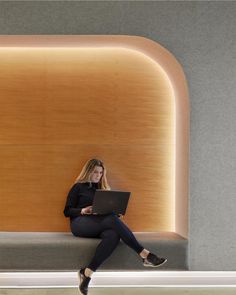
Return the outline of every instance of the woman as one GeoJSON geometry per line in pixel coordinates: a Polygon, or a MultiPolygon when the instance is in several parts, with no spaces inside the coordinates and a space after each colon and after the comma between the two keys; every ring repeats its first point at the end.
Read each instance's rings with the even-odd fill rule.
{"type": "Polygon", "coordinates": [[[120,239],[137,253],[142,259],[143,265],[146,266],[156,267],[161,265],[167,261],[167,259],[158,257],[143,247],[137,240],[129,228],[114,214],[98,215],[92,214],[92,207],[93,199],[96,189],[101,189],[110,190],[110,187],[107,181],[106,174],[106,169],[102,161],[95,159],[90,159],[84,166],[80,174],[77,178],[68,195],[64,211],[64,215],[70,218],[70,224],[72,233],[76,236],[89,238],[100,238],[102,239],[95,252],[94,256],[88,265],[84,268],[80,269],[79,274],[80,284],[79,289],[82,294],[87,294],[88,290],[88,286],[92,275],[98,268],[112,253],[119,243],[120,239]]]}

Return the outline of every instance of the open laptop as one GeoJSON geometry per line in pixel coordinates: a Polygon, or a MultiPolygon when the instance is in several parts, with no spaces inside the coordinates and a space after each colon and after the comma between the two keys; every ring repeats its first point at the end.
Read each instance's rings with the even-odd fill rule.
{"type": "Polygon", "coordinates": [[[95,193],[92,208],[92,213],[95,214],[105,214],[114,213],[118,215],[120,214],[125,215],[125,214],[129,199],[131,193],[129,192],[118,191],[97,189],[95,193]]]}

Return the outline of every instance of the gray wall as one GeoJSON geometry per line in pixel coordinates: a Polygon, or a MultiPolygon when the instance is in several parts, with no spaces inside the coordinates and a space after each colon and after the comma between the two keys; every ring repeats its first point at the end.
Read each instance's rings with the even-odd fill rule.
{"type": "Polygon", "coordinates": [[[235,130],[236,122],[236,90],[235,86],[236,68],[236,2],[171,2],[127,1],[123,2],[113,1],[49,1],[45,2],[29,1],[12,1],[10,2],[0,2],[0,34],[120,34],[145,36],[158,42],[171,51],[183,66],[189,85],[191,112],[190,149],[190,202],[189,210],[190,222],[189,245],[189,262],[190,270],[236,270],[236,204],[235,200],[236,192],[236,134],[235,130]]]}

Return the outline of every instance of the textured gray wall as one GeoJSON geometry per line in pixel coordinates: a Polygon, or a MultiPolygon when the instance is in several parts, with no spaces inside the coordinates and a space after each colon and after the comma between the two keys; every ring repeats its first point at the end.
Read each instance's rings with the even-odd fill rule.
{"type": "Polygon", "coordinates": [[[12,1],[10,2],[0,2],[0,34],[117,34],[145,36],[158,42],[171,51],[183,66],[189,85],[191,112],[190,149],[190,200],[189,213],[190,217],[189,250],[189,262],[190,270],[236,270],[236,180],[236,131],[236,90],[235,86],[236,68],[236,2],[187,2],[127,1],[123,2],[113,1],[49,1],[45,2],[29,1],[12,1]]]}

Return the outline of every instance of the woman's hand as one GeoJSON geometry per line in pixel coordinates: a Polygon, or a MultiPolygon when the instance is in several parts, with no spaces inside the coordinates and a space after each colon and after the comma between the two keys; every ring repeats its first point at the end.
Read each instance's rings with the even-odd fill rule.
{"type": "Polygon", "coordinates": [[[87,215],[92,214],[92,206],[88,206],[84,208],[82,208],[81,213],[83,215],[87,215]]]}

